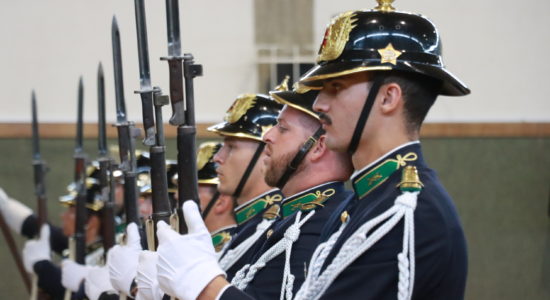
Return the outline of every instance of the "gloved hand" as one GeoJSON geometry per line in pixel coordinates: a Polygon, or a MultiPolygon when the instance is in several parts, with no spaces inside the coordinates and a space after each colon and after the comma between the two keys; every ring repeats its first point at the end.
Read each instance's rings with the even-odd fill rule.
{"type": "Polygon", "coordinates": [[[2,188],[0,188],[0,212],[3,216],[8,226],[14,231],[20,234],[22,229],[22,225],[26,218],[30,216],[33,212],[30,208],[18,201],[10,198],[8,196],[2,188]]]}
{"type": "Polygon", "coordinates": [[[73,261],[69,259],[64,259],[61,264],[62,274],[61,282],[64,287],[74,292],[78,291],[81,283],[88,274],[91,268],[90,266],[82,265],[73,261]]]}
{"type": "Polygon", "coordinates": [[[176,297],[181,300],[193,300],[197,298],[201,292],[216,276],[225,274],[218,264],[215,251],[212,242],[211,237],[203,221],[197,206],[194,201],[186,201],[183,206],[183,211],[185,220],[189,229],[189,233],[185,235],[181,235],[173,230],[164,222],[159,222],[157,226],[157,236],[159,241],[158,254],[158,262],[157,266],[159,286],[166,294],[176,297]]]}
{"type": "Polygon", "coordinates": [[[139,263],[137,271],[137,275],[136,279],[138,291],[137,290],[136,300],[162,300],[164,294],[161,290],[158,284],[157,273],[157,268],[158,256],[156,252],[148,251],[142,251],[139,256],[139,263]]]}
{"type": "Polygon", "coordinates": [[[99,299],[100,295],[105,292],[109,292],[114,293],[116,292],[111,284],[109,276],[109,270],[107,266],[103,266],[99,267],[91,267],[85,279],[85,292],[87,297],[91,300],[95,300],[99,299]]]}
{"type": "Polygon", "coordinates": [[[140,237],[136,223],[130,223],[126,229],[126,245],[117,245],[109,250],[107,258],[107,263],[109,271],[111,284],[118,291],[127,295],[130,295],[132,282],[137,274],[137,270],[139,254],[142,250],[141,248],[140,237]]]}
{"type": "Polygon", "coordinates": [[[49,225],[45,224],[41,227],[40,234],[40,238],[26,241],[22,253],[24,266],[28,273],[33,273],[33,268],[34,264],[40,261],[47,260],[51,260],[51,254],[49,238],[50,234],[50,230],[49,225]]]}

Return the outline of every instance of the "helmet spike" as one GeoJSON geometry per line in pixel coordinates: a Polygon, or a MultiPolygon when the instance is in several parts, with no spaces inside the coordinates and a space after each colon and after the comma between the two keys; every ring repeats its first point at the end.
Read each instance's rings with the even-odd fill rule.
{"type": "Polygon", "coordinates": [[[274,89],[274,91],[289,91],[288,84],[288,83],[290,76],[288,75],[286,75],[279,85],[277,85],[274,89]]]}
{"type": "Polygon", "coordinates": [[[376,0],[378,4],[378,6],[373,9],[378,10],[384,12],[390,12],[395,11],[395,9],[391,4],[395,1],[393,0],[376,0]]]}

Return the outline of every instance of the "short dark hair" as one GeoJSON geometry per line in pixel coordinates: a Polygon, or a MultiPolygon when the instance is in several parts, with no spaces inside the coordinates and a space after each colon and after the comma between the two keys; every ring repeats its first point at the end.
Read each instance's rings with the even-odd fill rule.
{"type": "Polygon", "coordinates": [[[434,103],[439,93],[442,83],[440,80],[420,74],[416,73],[400,71],[391,71],[389,72],[379,72],[378,75],[383,76],[383,80],[382,84],[393,83],[391,82],[398,84],[401,88],[404,101],[406,124],[408,132],[413,133],[419,130],[429,110],[434,103]]]}

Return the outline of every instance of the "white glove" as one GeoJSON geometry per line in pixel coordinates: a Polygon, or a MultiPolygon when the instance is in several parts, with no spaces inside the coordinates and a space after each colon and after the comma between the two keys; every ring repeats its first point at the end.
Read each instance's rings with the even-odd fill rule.
{"type": "Polygon", "coordinates": [[[9,198],[8,196],[2,188],[0,188],[0,210],[7,224],[11,229],[21,235],[22,225],[26,218],[30,216],[34,212],[28,207],[19,201],[9,198]]]}
{"type": "Polygon", "coordinates": [[[139,254],[142,250],[141,248],[140,237],[136,223],[130,223],[126,229],[126,245],[117,245],[109,250],[107,258],[107,263],[109,271],[111,284],[118,291],[127,295],[130,295],[132,282],[137,274],[137,270],[139,254]]]}
{"type": "Polygon", "coordinates": [[[74,292],[78,291],[81,283],[88,274],[91,268],[91,267],[77,263],[72,260],[68,259],[64,259],[61,264],[62,274],[61,282],[64,287],[74,292]]]}
{"type": "Polygon", "coordinates": [[[157,274],[157,268],[158,256],[156,252],[148,251],[142,251],[139,256],[139,263],[137,271],[137,275],[136,279],[138,291],[137,290],[136,300],[162,300],[164,294],[161,290],[158,283],[157,274]]]}
{"type": "Polygon", "coordinates": [[[51,260],[51,254],[49,238],[50,234],[50,230],[49,225],[45,224],[41,228],[39,238],[26,241],[24,247],[22,251],[23,261],[25,268],[29,273],[33,273],[33,268],[34,264],[40,261],[45,260],[51,260]]]}
{"type": "Polygon", "coordinates": [[[116,292],[112,286],[109,277],[109,270],[107,266],[102,266],[100,267],[92,267],[85,278],[85,292],[87,297],[91,300],[95,300],[99,299],[100,295],[105,292],[109,292],[114,293],[116,292]]]}
{"type": "Polygon", "coordinates": [[[189,229],[189,233],[185,235],[181,235],[173,230],[164,222],[159,222],[157,226],[157,236],[159,241],[158,254],[158,279],[160,288],[167,294],[176,297],[181,300],[193,300],[197,298],[202,291],[216,276],[225,274],[218,264],[215,251],[212,242],[211,237],[203,221],[197,206],[194,201],[186,201],[183,206],[184,218],[189,229]]]}

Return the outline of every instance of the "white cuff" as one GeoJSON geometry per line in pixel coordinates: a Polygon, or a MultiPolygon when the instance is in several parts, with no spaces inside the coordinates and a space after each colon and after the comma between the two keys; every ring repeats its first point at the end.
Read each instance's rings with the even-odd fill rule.
{"type": "Polygon", "coordinates": [[[7,201],[6,209],[2,213],[4,217],[7,224],[11,229],[19,234],[21,234],[23,222],[31,215],[32,215],[33,211],[28,207],[22,203],[16,200],[10,198],[7,201]]]}
{"type": "Polygon", "coordinates": [[[233,285],[229,284],[225,286],[224,286],[220,291],[216,297],[215,300],[220,300],[222,296],[227,289],[233,285]]]}

